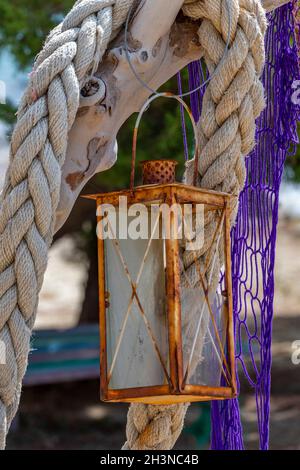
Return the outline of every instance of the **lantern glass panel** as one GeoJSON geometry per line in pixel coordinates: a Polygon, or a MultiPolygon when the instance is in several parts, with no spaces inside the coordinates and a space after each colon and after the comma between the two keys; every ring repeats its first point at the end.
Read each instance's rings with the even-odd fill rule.
{"type": "Polygon", "coordinates": [[[230,374],[226,367],[224,360],[227,354],[226,347],[226,319],[224,313],[223,299],[220,291],[215,295],[210,295],[209,299],[211,307],[211,313],[205,302],[203,303],[204,294],[201,295],[199,287],[192,289],[182,289],[182,314],[183,336],[183,353],[184,373],[189,369],[186,379],[186,384],[216,387],[221,386],[224,380],[229,379],[230,374]]]}
{"type": "MultiPolygon", "coordinates": [[[[184,383],[192,385],[214,387],[219,387],[223,385],[230,386],[231,382],[231,374],[227,359],[228,353],[227,348],[228,314],[226,306],[226,298],[222,294],[218,259],[220,246],[224,246],[224,218],[220,213],[220,219],[211,240],[211,246],[203,250],[205,255],[194,254],[194,261],[188,270],[181,274],[181,307],[184,383]]],[[[184,265],[184,258],[181,258],[181,265],[184,265]]]]}
{"type": "MultiPolygon", "coordinates": [[[[169,374],[168,357],[168,332],[165,300],[165,242],[161,239],[155,239],[150,237],[147,239],[109,239],[105,240],[106,288],[108,295],[109,306],[106,311],[108,387],[115,390],[120,389],[163,385],[167,383],[166,373],[169,374]],[[136,284],[136,297],[132,284],[136,284]]],[[[148,214],[142,222],[147,224],[148,214]]],[[[133,219],[128,217],[128,227],[133,219]]]]}

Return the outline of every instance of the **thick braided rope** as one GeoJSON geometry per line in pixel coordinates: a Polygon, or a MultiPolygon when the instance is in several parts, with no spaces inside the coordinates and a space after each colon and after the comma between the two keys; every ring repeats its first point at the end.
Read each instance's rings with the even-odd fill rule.
{"type": "Polygon", "coordinates": [[[0,234],[0,339],[6,346],[6,365],[0,365],[0,448],[4,448],[6,435],[19,403],[21,384],[27,365],[27,359],[30,347],[30,337],[35,318],[39,294],[47,262],[47,252],[52,240],[55,215],[60,193],[61,168],[65,159],[68,132],[73,124],[78,109],[81,87],[100,62],[110,40],[118,31],[125,20],[133,0],[82,0],[76,2],[73,8],[62,23],[50,34],[42,51],[38,56],[19,110],[17,123],[11,141],[10,162],[1,199],[0,234]]]}
{"type": "Polygon", "coordinates": [[[139,404],[132,404],[128,411],[126,432],[127,436],[127,441],[123,447],[123,450],[159,450],[172,449],[181,433],[184,423],[184,419],[188,404],[163,406],[139,404]]]}
{"type": "MultiPolygon", "coordinates": [[[[186,0],[183,8],[184,14],[194,19],[203,19],[198,33],[201,44],[205,51],[205,61],[211,74],[216,71],[205,92],[202,113],[198,126],[199,130],[201,157],[199,163],[199,186],[204,188],[224,191],[238,196],[244,185],[246,176],[244,158],[255,146],[255,120],[264,109],[264,94],[262,85],[259,79],[265,62],[264,37],[267,25],[265,13],[259,0],[230,0],[226,4],[225,0],[186,0]],[[226,61],[222,61],[230,26],[231,45],[226,61]],[[231,21],[229,21],[227,4],[230,8],[231,21]]],[[[155,407],[148,405],[134,404],[129,408],[127,427],[127,442],[123,449],[167,450],[173,448],[182,428],[187,408],[187,404],[155,407]]],[[[196,254],[187,251],[184,255],[184,264],[189,281],[195,285],[199,280],[194,262],[196,254]]],[[[196,255],[205,258],[216,224],[215,219],[206,220],[204,247],[196,255]]],[[[223,255],[221,248],[214,268],[212,285],[217,286],[223,255]]],[[[197,318],[192,318],[190,314],[188,320],[188,325],[183,326],[186,336],[192,338],[197,318]]],[[[186,173],[186,182],[192,182],[192,163],[186,173]]],[[[237,205],[232,210],[232,223],[234,223],[237,205]]],[[[198,351],[202,350],[202,344],[197,344],[198,351]]]]}

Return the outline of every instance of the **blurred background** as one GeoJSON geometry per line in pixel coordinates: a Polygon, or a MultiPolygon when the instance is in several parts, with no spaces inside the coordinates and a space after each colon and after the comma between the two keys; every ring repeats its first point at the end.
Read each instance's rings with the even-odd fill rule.
{"type": "MultiPolygon", "coordinates": [[[[98,357],[98,318],[97,263],[94,204],[79,198],[69,219],[61,231],[57,234],[49,255],[49,264],[40,298],[29,368],[27,373],[19,411],[8,439],[8,449],[119,449],[124,441],[127,405],[103,405],[99,400],[98,357]]],[[[293,342],[300,339],[300,291],[298,282],[300,266],[300,152],[287,161],[284,180],[281,190],[276,269],[271,416],[271,449],[300,449],[300,366],[293,365],[291,359],[293,342]]],[[[0,179],[1,188],[8,162],[8,144],[19,99],[25,87],[32,63],[49,31],[58,23],[73,4],[73,0],[15,0],[11,2],[0,0],[0,81],[5,84],[6,97],[0,96],[0,179]]],[[[183,149],[180,110],[172,100],[156,100],[143,119],[138,153],[141,160],[153,157],[168,157],[183,162],[183,149]]],[[[85,189],[84,193],[101,192],[128,186],[131,143],[134,120],[133,116],[122,129],[118,137],[119,148],[118,161],[114,168],[95,177],[85,189]]],[[[177,445],[177,449],[200,449],[209,447],[210,423],[209,404],[195,404],[190,407],[185,430],[177,445]]],[[[257,448],[258,435],[255,400],[248,385],[242,382],[241,405],[246,447],[257,448]]],[[[177,92],[177,83],[174,78],[164,88],[177,92]]],[[[187,76],[183,72],[183,85],[187,88],[187,76]]],[[[181,163],[178,178],[184,168],[181,163]]]]}

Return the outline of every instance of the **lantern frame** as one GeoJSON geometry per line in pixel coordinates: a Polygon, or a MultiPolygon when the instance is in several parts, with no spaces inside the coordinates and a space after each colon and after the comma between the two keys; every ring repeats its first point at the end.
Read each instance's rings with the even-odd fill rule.
{"type": "MultiPolygon", "coordinates": [[[[153,203],[166,203],[171,206],[175,203],[180,204],[192,203],[204,205],[207,210],[214,210],[221,211],[223,219],[224,247],[224,263],[225,267],[223,296],[224,300],[223,309],[227,320],[226,325],[226,339],[227,355],[230,381],[224,386],[208,386],[184,384],[181,311],[180,286],[179,239],[165,239],[166,259],[166,311],[169,347],[168,355],[169,365],[169,384],[120,389],[109,388],[107,341],[106,337],[108,308],[107,301],[105,265],[105,242],[103,238],[98,238],[99,307],[100,329],[100,384],[101,400],[107,402],[138,402],[150,404],[171,404],[185,402],[231,399],[237,397],[237,389],[235,363],[235,352],[231,265],[230,225],[232,201],[235,197],[225,193],[207,190],[179,183],[171,183],[136,187],[132,189],[101,194],[90,195],[85,197],[96,201],[97,208],[103,204],[109,204],[117,208],[120,197],[126,196],[128,204],[144,203],[145,205],[153,203]]],[[[171,212],[170,217],[170,225],[175,223],[176,216],[171,212]]],[[[98,222],[102,219],[97,215],[98,222]]]]}

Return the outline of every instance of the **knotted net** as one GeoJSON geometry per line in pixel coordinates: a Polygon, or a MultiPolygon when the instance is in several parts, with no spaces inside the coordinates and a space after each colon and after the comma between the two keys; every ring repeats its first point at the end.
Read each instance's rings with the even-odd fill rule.
{"type": "MultiPolygon", "coordinates": [[[[247,177],[245,186],[241,194],[237,220],[232,232],[232,267],[236,346],[236,356],[239,374],[249,383],[255,393],[260,449],[267,450],[269,443],[269,432],[271,373],[271,349],[274,290],[274,272],[280,186],[286,157],[294,153],[297,142],[297,122],[300,116],[300,108],[293,98],[295,90],[293,84],[299,77],[298,51],[294,35],[295,30],[299,32],[299,16],[292,14],[299,11],[297,2],[291,2],[268,15],[269,26],[266,38],[266,63],[263,79],[267,101],[267,106],[258,121],[256,135],[257,145],[246,161],[247,177]]],[[[238,399],[221,402],[213,402],[211,412],[212,426],[211,445],[214,450],[240,450],[244,448],[242,427],[238,399]]],[[[189,85],[192,90],[204,80],[203,69],[198,61],[189,66],[189,85]]],[[[192,96],[191,105],[195,119],[200,119],[203,91],[192,96]]],[[[184,125],[184,140],[186,143],[186,133],[184,125]]]]}

